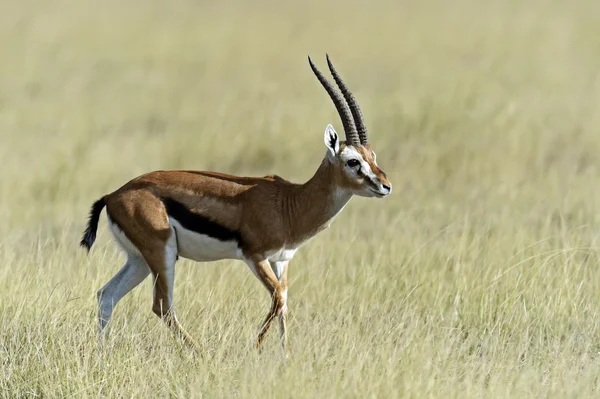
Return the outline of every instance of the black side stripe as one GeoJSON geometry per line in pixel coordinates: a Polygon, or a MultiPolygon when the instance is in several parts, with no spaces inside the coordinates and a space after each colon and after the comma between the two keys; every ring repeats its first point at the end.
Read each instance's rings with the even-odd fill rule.
{"type": "Polygon", "coordinates": [[[212,237],[221,241],[236,241],[239,247],[241,244],[241,233],[238,231],[231,230],[213,221],[206,217],[190,211],[185,205],[171,198],[163,198],[162,200],[165,205],[168,214],[180,223],[185,228],[194,232],[212,237]]]}

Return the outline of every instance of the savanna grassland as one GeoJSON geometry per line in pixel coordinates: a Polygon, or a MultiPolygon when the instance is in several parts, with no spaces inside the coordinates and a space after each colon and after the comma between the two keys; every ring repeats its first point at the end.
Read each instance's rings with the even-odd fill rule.
{"type": "Polygon", "coordinates": [[[370,2],[180,1],[27,1],[3,2],[0,21],[0,397],[250,397],[560,398],[597,396],[600,371],[600,55],[600,4],[596,1],[443,0],[370,2]],[[92,202],[143,172],[159,169],[200,169],[247,175],[275,173],[298,183],[310,178],[324,155],[323,132],[327,122],[342,130],[335,109],[307,66],[308,53],[324,71],[327,51],[362,105],[379,163],[394,184],[394,193],[384,200],[354,198],[328,230],[306,245],[290,263],[290,361],[282,362],[276,328],[270,332],[261,355],[252,348],[256,331],[269,306],[269,297],[244,263],[229,261],[206,264],[179,261],[176,275],[175,302],[180,320],[205,350],[197,357],[173,337],[151,311],[151,279],[147,279],[117,306],[100,368],[96,336],[96,291],[118,271],[126,258],[114,247],[102,215],[98,241],[89,256],[77,245],[92,202]]]}

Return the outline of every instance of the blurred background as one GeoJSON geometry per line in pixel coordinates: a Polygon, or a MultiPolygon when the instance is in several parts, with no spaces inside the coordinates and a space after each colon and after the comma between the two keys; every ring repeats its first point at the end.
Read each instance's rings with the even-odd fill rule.
{"type": "MultiPolygon", "coordinates": [[[[179,387],[196,384],[204,392],[232,393],[231,388],[268,395],[286,392],[295,384],[309,384],[316,394],[337,396],[366,389],[369,375],[376,395],[492,395],[591,394],[598,370],[592,354],[597,352],[600,275],[597,262],[600,129],[600,3],[596,1],[519,0],[329,1],[120,1],[4,1],[0,15],[0,312],[5,321],[6,353],[17,350],[27,336],[54,343],[42,364],[60,371],[43,376],[49,394],[63,386],[84,388],[91,378],[119,379],[105,370],[74,377],[59,365],[76,364],[75,357],[55,358],[56,347],[68,352],[74,339],[88,355],[94,351],[94,292],[116,272],[123,261],[109,240],[103,216],[97,247],[88,260],[77,245],[92,202],[140,174],[157,169],[203,169],[243,175],[277,174],[296,183],[312,177],[324,155],[323,130],[328,123],[343,132],[334,106],[308,67],[308,54],[326,72],[326,52],[361,105],[378,162],[394,184],[394,194],[383,200],[354,199],[328,231],[310,243],[291,269],[292,346],[301,352],[286,374],[268,373],[269,389],[240,387],[262,360],[243,354],[238,341],[211,341],[219,331],[231,331],[236,340],[249,340],[268,304],[260,287],[243,268],[224,261],[219,268],[186,264],[178,276],[177,299],[183,325],[205,345],[241,351],[224,363],[241,374],[206,382],[177,372],[157,375],[179,387]],[[232,324],[216,322],[233,311],[240,320],[232,324]],[[339,335],[342,330],[343,341],[318,341],[318,337],[339,335]],[[259,301],[239,305],[240,294],[259,301]],[[321,353],[340,356],[334,366],[321,353]],[[206,318],[191,317],[204,308],[206,318]],[[204,297],[214,289],[212,304],[204,297]]],[[[115,312],[116,323],[127,331],[115,340],[128,342],[128,333],[147,331],[157,322],[150,313],[149,286],[115,312]]],[[[24,389],[39,370],[34,363],[14,363],[10,381],[5,373],[4,387],[24,389]]],[[[119,349],[124,358],[135,358],[140,376],[153,374],[135,345],[119,349]]],[[[150,358],[180,371],[192,367],[171,353],[150,358]]],[[[123,395],[118,385],[106,391],[123,395]]],[[[165,348],[174,343],[161,335],[165,348]]]]}
{"type": "MultiPolygon", "coordinates": [[[[455,1],[301,2],[124,2],[58,1],[46,2],[27,1],[4,4],[0,19],[0,43],[4,53],[0,67],[1,216],[12,235],[45,221],[50,224],[70,218],[79,220],[91,200],[145,171],[166,168],[214,169],[237,174],[277,173],[296,182],[310,178],[324,153],[321,136],[327,122],[342,130],[335,109],[307,66],[308,54],[326,71],[325,52],[329,54],[363,107],[374,147],[397,188],[393,201],[408,204],[420,199],[450,195],[453,201],[471,201],[473,196],[500,196],[508,201],[518,194],[522,203],[543,189],[546,197],[563,194],[576,180],[597,175],[598,77],[600,44],[595,23],[599,6],[595,2],[531,1],[455,1]],[[34,197],[37,206],[25,206],[34,197]]],[[[537,197],[527,205],[536,206],[537,197]]]]}

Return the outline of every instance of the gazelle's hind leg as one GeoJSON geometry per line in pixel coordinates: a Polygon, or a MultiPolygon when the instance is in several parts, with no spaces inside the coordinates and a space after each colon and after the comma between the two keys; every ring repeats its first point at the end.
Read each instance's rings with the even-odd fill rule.
{"type": "MultiPolygon", "coordinates": [[[[129,239],[122,241],[131,243],[132,247],[130,252],[139,251],[153,276],[154,286],[153,311],[179,336],[189,345],[197,347],[194,341],[178,322],[173,307],[173,288],[175,263],[177,259],[177,239],[175,231],[171,225],[163,202],[150,190],[142,189],[123,192],[107,197],[107,211],[115,224],[122,229],[122,234],[129,239]]],[[[120,232],[114,235],[119,237],[120,232]]]]}
{"type": "Polygon", "coordinates": [[[141,256],[129,253],[127,261],[120,271],[106,284],[97,292],[98,302],[98,316],[99,336],[101,340],[107,325],[111,318],[114,308],[121,299],[134,288],[138,285],[149,275],[150,271],[147,264],[141,256]]]}
{"type": "Polygon", "coordinates": [[[171,234],[166,244],[161,248],[146,251],[144,255],[149,265],[153,275],[154,283],[153,304],[152,309],[155,314],[162,319],[173,332],[187,344],[197,350],[200,350],[194,339],[189,335],[178,321],[173,304],[173,297],[175,264],[177,260],[177,245],[175,231],[171,227],[171,234]]]}

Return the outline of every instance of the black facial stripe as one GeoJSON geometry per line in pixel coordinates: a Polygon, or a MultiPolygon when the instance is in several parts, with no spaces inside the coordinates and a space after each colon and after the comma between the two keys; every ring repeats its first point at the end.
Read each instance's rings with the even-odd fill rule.
{"type": "Polygon", "coordinates": [[[171,198],[163,198],[162,200],[165,205],[168,214],[180,223],[185,228],[194,232],[212,237],[221,241],[236,241],[240,248],[242,240],[240,231],[231,230],[213,221],[206,217],[191,211],[183,204],[171,198]]]}

